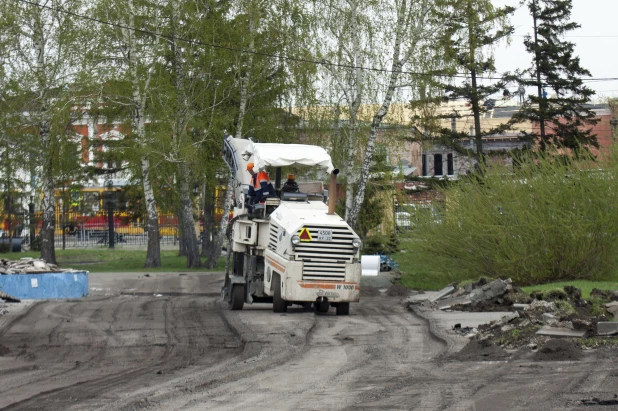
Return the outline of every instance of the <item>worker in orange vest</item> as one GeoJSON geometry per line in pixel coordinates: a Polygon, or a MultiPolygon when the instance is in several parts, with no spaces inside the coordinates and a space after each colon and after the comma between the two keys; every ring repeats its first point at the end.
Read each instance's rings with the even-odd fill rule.
{"type": "Polygon", "coordinates": [[[264,197],[270,196],[274,196],[274,189],[269,181],[269,177],[267,172],[263,170],[256,174],[253,169],[255,164],[251,162],[247,164],[247,171],[252,175],[251,184],[249,188],[248,195],[249,197],[253,197],[253,201],[249,202],[254,204],[264,201],[264,197]]]}

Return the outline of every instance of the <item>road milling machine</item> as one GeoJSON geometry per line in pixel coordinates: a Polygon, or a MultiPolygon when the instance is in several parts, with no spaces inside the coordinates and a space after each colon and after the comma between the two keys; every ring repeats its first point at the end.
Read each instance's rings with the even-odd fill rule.
{"type": "Polygon", "coordinates": [[[361,240],[346,222],[334,212],[336,201],[336,177],[339,171],[334,168],[330,156],[324,148],[312,145],[256,143],[248,139],[238,139],[228,136],[224,138],[223,156],[234,178],[234,217],[230,223],[228,251],[231,261],[222,290],[222,296],[232,310],[241,310],[245,303],[272,303],[274,312],[286,312],[288,307],[294,304],[326,314],[331,306],[335,307],[337,315],[348,315],[350,302],[359,302],[361,273],[360,254],[361,240]],[[291,191],[281,184],[282,167],[291,166],[318,167],[330,176],[329,190],[324,190],[322,182],[296,183],[291,191]],[[260,203],[249,205],[247,200],[252,178],[246,167],[251,162],[255,173],[266,170],[271,178],[274,190],[260,203]]]}

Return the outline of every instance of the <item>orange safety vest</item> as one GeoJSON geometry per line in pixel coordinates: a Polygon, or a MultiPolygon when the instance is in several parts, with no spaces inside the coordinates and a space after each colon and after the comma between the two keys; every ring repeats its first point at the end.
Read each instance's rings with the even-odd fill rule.
{"type": "Polygon", "coordinates": [[[254,184],[253,185],[255,190],[261,189],[261,182],[267,182],[268,184],[269,178],[268,174],[264,171],[260,171],[260,172],[253,176],[253,180],[254,184]]]}

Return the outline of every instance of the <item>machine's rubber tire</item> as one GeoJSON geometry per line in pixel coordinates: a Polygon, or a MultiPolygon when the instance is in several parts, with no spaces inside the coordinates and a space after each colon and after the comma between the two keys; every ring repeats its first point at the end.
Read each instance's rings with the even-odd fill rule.
{"type": "Polygon", "coordinates": [[[274,289],[273,298],[273,312],[278,313],[282,313],[287,312],[287,303],[281,296],[281,280],[279,275],[273,275],[273,285],[274,289]]]}
{"type": "Polygon", "coordinates": [[[245,300],[245,286],[242,284],[236,284],[232,286],[232,290],[230,296],[229,306],[231,310],[242,310],[245,300]]]}
{"type": "Polygon", "coordinates": [[[350,303],[348,302],[346,303],[338,303],[336,307],[336,314],[339,315],[349,315],[349,311],[350,303]]]}
{"type": "Polygon", "coordinates": [[[315,305],[315,309],[317,313],[326,313],[328,312],[330,307],[330,303],[327,302],[329,301],[320,301],[322,302],[317,303],[319,302],[314,303],[315,305]]]}

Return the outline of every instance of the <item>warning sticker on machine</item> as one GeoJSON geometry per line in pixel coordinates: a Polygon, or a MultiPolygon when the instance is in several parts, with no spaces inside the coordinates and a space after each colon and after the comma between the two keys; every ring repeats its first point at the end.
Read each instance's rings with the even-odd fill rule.
{"type": "Polygon", "coordinates": [[[308,228],[307,229],[306,227],[301,230],[299,237],[301,242],[309,242],[312,240],[312,236],[308,228]]]}

